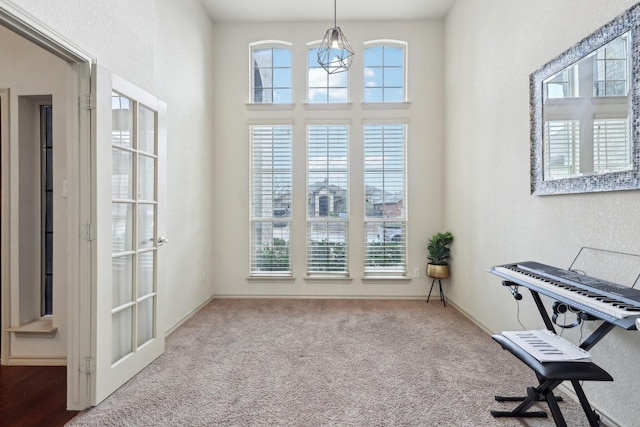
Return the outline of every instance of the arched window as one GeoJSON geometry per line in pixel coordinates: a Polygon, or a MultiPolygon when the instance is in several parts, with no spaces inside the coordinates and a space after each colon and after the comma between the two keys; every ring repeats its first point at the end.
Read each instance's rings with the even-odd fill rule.
{"type": "Polygon", "coordinates": [[[349,72],[342,72],[333,74],[329,74],[325,69],[320,66],[317,54],[319,43],[313,43],[308,45],[307,76],[307,101],[310,103],[344,103],[348,102],[348,82],[349,72]]]}
{"type": "Polygon", "coordinates": [[[406,42],[380,40],[365,43],[364,56],[364,102],[402,102],[406,101],[406,54],[407,46],[406,42]]]}
{"type": "Polygon", "coordinates": [[[265,41],[251,44],[251,64],[252,74],[251,79],[252,83],[251,100],[255,103],[271,103],[275,104],[292,102],[292,69],[291,43],[275,41],[265,41]]]}

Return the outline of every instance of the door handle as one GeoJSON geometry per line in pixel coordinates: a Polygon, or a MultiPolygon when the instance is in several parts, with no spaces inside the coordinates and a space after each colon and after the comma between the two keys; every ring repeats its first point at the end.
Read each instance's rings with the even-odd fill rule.
{"type": "Polygon", "coordinates": [[[169,240],[166,238],[162,236],[158,238],[158,246],[161,246],[167,243],[169,243],[169,240]]]}

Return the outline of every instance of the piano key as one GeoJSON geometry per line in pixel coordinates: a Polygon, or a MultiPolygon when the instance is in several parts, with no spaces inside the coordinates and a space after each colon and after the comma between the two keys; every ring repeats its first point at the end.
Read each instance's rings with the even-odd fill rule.
{"type": "Polygon", "coordinates": [[[504,266],[497,266],[495,270],[514,277],[522,281],[530,283],[554,293],[576,301],[586,306],[602,312],[619,319],[631,316],[640,312],[640,307],[634,307],[619,301],[604,297],[596,298],[600,295],[567,284],[544,277],[538,276],[530,272],[518,269],[515,266],[508,268],[504,266]],[[592,296],[584,295],[584,293],[593,294],[592,296]]]}

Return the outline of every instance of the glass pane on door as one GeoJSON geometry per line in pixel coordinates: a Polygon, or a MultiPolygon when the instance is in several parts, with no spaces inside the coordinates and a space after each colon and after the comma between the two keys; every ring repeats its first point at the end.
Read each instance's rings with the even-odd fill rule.
{"type": "Polygon", "coordinates": [[[126,97],[114,92],[112,96],[112,142],[113,146],[132,147],[132,140],[134,121],[134,110],[132,109],[133,101],[126,97]]]}
{"type": "Polygon", "coordinates": [[[152,154],[156,154],[156,139],[155,130],[156,126],[155,119],[155,112],[143,106],[141,106],[139,110],[138,123],[138,140],[139,142],[138,147],[141,152],[152,154]]]}
{"type": "Polygon", "coordinates": [[[132,161],[133,155],[131,152],[118,148],[112,148],[112,197],[115,199],[131,199],[133,192],[133,165],[132,161]]]}
{"type": "Polygon", "coordinates": [[[112,316],[112,328],[113,332],[112,337],[112,363],[114,363],[126,356],[132,352],[132,344],[131,333],[133,321],[133,307],[128,307],[123,310],[115,312],[112,316]]]}
{"type": "Polygon", "coordinates": [[[135,352],[144,344],[155,338],[156,332],[154,326],[157,306],[156,283],[157,277],[155,260],[157,248],[157,196],[156,113],[141,105],[135,100],[114,92],[112,98],[112,216],[112,364],[135,352]]]}
{"type": "Polygon", "coordinates": [[[112,254],[120,253],[132,250],[133,234],[133,211],[131,203],[112,203],[112,254]]]}
{"type": "Polygon", "coordinates": [[[138,200],[154,200],[155,182],[155,158],[143,155],[139,155],[138,180],[138,200]]]}
{"type": "Polygon", "coordinates": [[[152,339],[153,335],[154,306],[155,298],[153,297],[142,301],[138,305],[138,322],[137,341],[137,345],[140,346],[152,339]]]}
{"type": "Polygon", "coordinates": [[[133,264],[133,255],[123,256],[113,258],[112,265],[112,309],[116,309],[122,305],[132,302],[133,296],[131,293],[133,288],[133,272],[132,268],[133,264]]]}

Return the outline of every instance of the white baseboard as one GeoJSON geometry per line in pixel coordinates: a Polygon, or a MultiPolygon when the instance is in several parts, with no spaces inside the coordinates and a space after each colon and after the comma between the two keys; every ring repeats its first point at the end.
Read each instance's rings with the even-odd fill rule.
{"type": "Polygon", "coordinates": [[[165,333],[165,337],[169,336],[172,333],[181,326],[198,312],[208,304],[217,297],[211,296],[192,311],[189,313],[182,319],[175,324],[168,330],[165,333]]]}
{"type": "Polygon", "coordinates": [[[7,361],[7,366],[67,366],[67,358],[64,356],[23,356],[18,355],[14,356],[10,356],[7,361]]]}
{"type": "Polygon", "coordinates": [[[321,299],[365,300],[426,300],[426,295],[408,296],[400,296],[382,295],[378,296],[364,295],[285,295],[287,294],[279,295],[262,295],[258,294],[252,295],[228,294],[216,295],[213,299],[321,299]]]}

